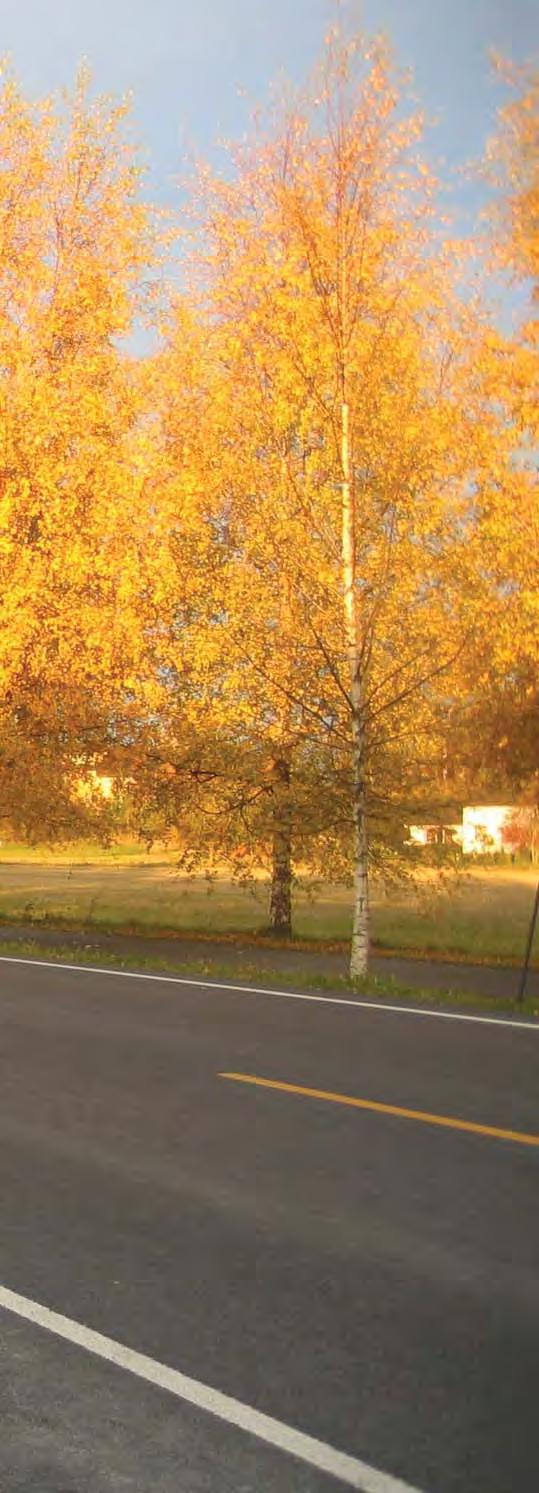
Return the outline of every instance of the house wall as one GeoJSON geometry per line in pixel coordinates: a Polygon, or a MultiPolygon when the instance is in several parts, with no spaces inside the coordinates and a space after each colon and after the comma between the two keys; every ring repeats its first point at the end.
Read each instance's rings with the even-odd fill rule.
{"type": "Polygon", "coordinates": [[[463,853],[494,853],[505,848],[503,836],[504,827],[509,823],[515,811],[511,806],[493,805],[468,806],[463,809],[462,838],[463,853]]]}

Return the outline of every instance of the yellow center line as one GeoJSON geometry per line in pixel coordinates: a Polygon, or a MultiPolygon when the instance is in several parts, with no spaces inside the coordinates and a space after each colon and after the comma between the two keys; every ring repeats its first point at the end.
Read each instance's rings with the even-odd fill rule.
{"type": "Polygon", "coordinates": [[[539,1135],[524,1133],[481,1124],[444,1115],[439,1115],[380,1102],[354,1097],[314,1088],[307,1087],[245,1074],[224,1072],[217,1075],[221,1078],[254,1086],[271,1089],[360,1109],[407,1119],[422,1123],[469,1132],[496,1139],[534,1146],[539,1146],[539,1135]]]}

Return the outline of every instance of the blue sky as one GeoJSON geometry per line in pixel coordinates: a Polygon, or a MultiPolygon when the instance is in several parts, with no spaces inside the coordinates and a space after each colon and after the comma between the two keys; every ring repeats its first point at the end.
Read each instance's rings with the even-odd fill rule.
{"type": "MultiPolygon", "coordinates": [[[[0,51],[11,56],[25,91],[36,96],[71,82],[80,59],[89,61],[98,91],[133,91],[136,131],[148,159],[153,194],[174,201],[185,140],[205,153],[220,136],[241,134],[248,118],[248,100],[262,102],[272,81],[283,72],[299,83],[308,73],[333,13],[327,0],[0,0],[0,51]]],[[[481,156],[501,96],[490,71],[488,53],[491,46],[519,60],[539,51],[539,9],[536,0],[365,0],[357,10],[367,31],[384,29],[392,38],[399,61],[413,69],[416,91],[429,116],[439,121],[429,146],[447,178],[461,164],[481,156]]],[[[478,189],[459,187],[460,210],[473,208],[478,189]]]]}
{"type": "MultiPolygon", "coordinates": [[[[247,108],[238,91],[243,88],[257,100],[265,96],[269,84],[283,69],[297,81],[304,77],[320,45],[332,11],[326,0],[0,0],[0,51],[11,55],[26,90],[37,94],[71,81],[80,58],[89,60],[99,90],[134,91],[138,133],[150,153],[152,172],[164,190],[177,168],[184,136],[205,149],[220,133],[233,134],[243,129],[247,108]]],[[[413,67],[417,91],[429,114],[438,116],[437,147],[451,162],[478,154],[490,127],[497,97],[487,61],[491,45],[518,59],[539,51],[539,8],[536,0],[366,0],[358,9],[368,30],[385,29],[393,39],[400,61],[413,67]]]]}

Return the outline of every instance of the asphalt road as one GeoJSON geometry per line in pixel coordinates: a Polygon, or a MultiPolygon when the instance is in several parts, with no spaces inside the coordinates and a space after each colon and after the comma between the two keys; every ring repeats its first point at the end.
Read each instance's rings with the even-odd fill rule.
{"type": "MultiPolygon", "coordinates": [[[[539,1029],[367,1009],[361,1006],[208,989],[0,960],[0,1287],[51,1309],[378,1469],[378,1493],[393,1493],[398,1477],[424,1493],[512,1493],[539,1487],[537,1387],[539,1376],[539,1146],[221,1078],[223,1072],[249,1075],[518,1133],[539,1135],[539,1029]]],[[[294,1457],[0,1308],[0,1489],[7,1493],[329,1493],[338,1481],[294,1457]]]]}

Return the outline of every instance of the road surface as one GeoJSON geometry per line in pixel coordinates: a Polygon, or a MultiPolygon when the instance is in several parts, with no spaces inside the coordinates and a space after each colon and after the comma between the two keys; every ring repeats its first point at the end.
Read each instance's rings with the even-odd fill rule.
{"type": "Polygon", "coordinates": [[[348,1001],[263,994],[0,959],[0,1487],[3,1493],[324,1493],[347,1485],[373,1493],[508,1493],[539,1487],[537,1388],[539,1373],[539,1026],[396,1011],[348,1001]]]}

